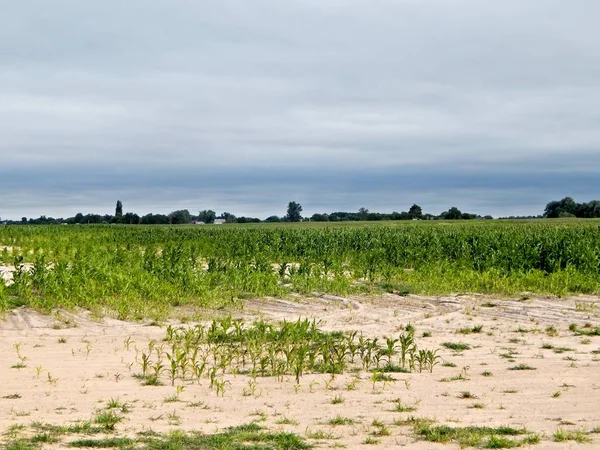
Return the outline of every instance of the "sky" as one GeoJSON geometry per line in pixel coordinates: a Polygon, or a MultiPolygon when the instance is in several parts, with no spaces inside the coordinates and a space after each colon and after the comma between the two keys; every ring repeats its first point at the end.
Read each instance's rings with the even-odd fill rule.
{"type": "Polygon", "coordinates": [[[541,214],[547,202],[569,196],[580,202],[600,198],[600,27],[600,2],[593,0],[142,0],[85,2],[80,0],[26,0],[5,3],[0,16],[0,218],[16,219],[41,216],[66,217],[79,213],[112,214],[119,198],[126,211],[164,213],[185,208],[194,213],[204,209],[256,217],[285,214],[288,201],[298,201],[306,214],[367,209],[380,212],[405,211],[415,202],[434,215],[455,206],[463,211],[496,216],[541,214]]]}

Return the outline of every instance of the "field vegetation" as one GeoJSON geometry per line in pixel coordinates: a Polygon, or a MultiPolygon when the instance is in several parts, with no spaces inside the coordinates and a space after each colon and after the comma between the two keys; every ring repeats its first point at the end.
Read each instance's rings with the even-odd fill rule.
{"type": "Polygon", "coordinates": [[[337,294],[392,292],[397,294],[490,293],[518,295],[527,292],[559,295],[600,292],[600,221],[561,220],[522,222],[501,221],[357,224],[348,225],[276,224],[205,226],[48,226],[24,227],[8,226],[0,228],[0,264],[14,269],[11,282],[0,285],[0,311],[24,305],[45,311],[60,307],[83,307],[101,315],[109,314],[121,318],[164,318],[174,306],[185,305],[207,307],[238,304],[245,299],[269,296],[284,297],[292,294],[311,295],[322,293],[337,294]]]}

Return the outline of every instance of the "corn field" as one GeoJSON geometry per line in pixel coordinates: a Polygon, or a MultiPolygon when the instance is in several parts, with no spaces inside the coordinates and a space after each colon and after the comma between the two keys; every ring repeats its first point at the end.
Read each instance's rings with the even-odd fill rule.
{"type": "Polygon", "coordinates": [[[0,284],[0,311],[24,305],[47,311],[57,307],[82,307],[102,315],[109,314],[122,318],[163,317],[176,305],[202,306],[239,305],[247,298],[325,293],[338,294],[391,292],[401,294],[493,293],[511,295],[527,292],[559,295],[600,292],[600,221],[557,221],[509,222],[500,221],[451,223],[447,222],[326,226],[297,225],[169,226],[60,226],[0,227],[0,265],[14,268],[9,282],[0,284]]]}

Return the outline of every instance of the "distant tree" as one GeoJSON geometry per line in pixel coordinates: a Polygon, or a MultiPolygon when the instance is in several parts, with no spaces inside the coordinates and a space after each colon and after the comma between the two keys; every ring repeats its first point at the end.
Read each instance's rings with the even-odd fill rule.
{"type": "Polygon", "coordinates": [[[367,208],[361,207],[358,211],[358,215],[360,219],[361,220],[365,221],[366,220],[370,220],[369,217],[369,211],[367,208]]]}
{"type": "Polygon", "coordinates": [[[552,201],[547,204],[544,213],[544,217],[548,218],[569,217],[564,215],[564,212],[575,216],[580,206],[570,197],[566,197],[559,201],[552,201]]]}
{"type": "Polygon", "coordinates": [[[140,221],[141,224],[157,225],[158,224],[169,224],[170,220],[168,216],[161,214],[154,214],[150,213],[142,217],[140,221]]]}
{"type": "Polygon", "coordinates": [[[123,205],[121,201],[119,199],[116,204],[115,213],[115,217],[118,218],[122,217],[123,215],[123,205]]]}
{"type": "Polygon", "coordinates": [[[265,222],[281,222],[281,221],[280,217],[276,216],[277,215],[273,215],[268,217],[265,219],[265,222]]]}
{"type": "Polygon", "coordinates": [[[241,216],[243,217],[238,217],[236,220],[237,223],[259,223],[262,221],[258,218],[249,217],[241,216]]]}
{"type": "Polygon", "coordinates": [[[216,217],[216,215],[215,211],[209,210],[202,210],[204,211],[200,211],[198,219],[200,221],[208,224],[213,223],[216,217]]]}
{"type": "Polygon", "coordinates": [[[135,224],[135,225],[139,224],[141,219],[140,219],[139,215],[129,212],[123,216],[123,223],[130,224],[135,224]]]}
{"type": "Polygon", "coordinates": [[[565,211],[561,211],[558,217],[561,218],[572,218],[576,217],[575,215],[569,212],[565,211]]]}
{"type": "Polygon", "coordinates": [[[387,216],[383,214],[378,213],[374,213],[370,212],[372,213],[368,213],[366,217],[366,220],[371,221],[378,221],[383,220],[388,217],[387,216]]]}
{"type": "Polygon", "coordinates": [[[21,219],[21,223],[23,224],[27,223],[27,217],[22,217],[21,219]]]}
{"type": "Polygon", "coordinates": [[[224,220],[225,218],[225,223],[236,223],[237,219],[236,216],[228,212],[224,212],[221,216],[224,220]]]}
{"type": "Polygon", "coordinates": [[[423,214],[422,209],[419,205],[415,204],[413,204],[409,210],[408,213],[411,217],[411,219],[421,219],[423,218],[423,214]]]}
{"type": "Polygon", "coordinates": [[[448,211],[444,212],[440,215],[440,218],[446,220],[458,220],[462,219],[462,213],[459,209],[455,207],[451,207],[448,211]]]}
{"type": "Polygon", "coordinates": [[[285,220],[289,222],[300,222],[302,219],[301,213],[302,211],[302,206],[298,203],[294,201],[293,201],[288,204],[287,213],[286,217],[285,215],[285,220]]]}
{"type": "Polygon", "coordinates": [[[316,213],[311,216],[310,220],[316,222],[325,222],[329,221],[329,219],[328,214],[318,214],[316,213]]]}
{"type": "Polygon", "coordinates": [[[550,201],[546,206],[544,212],[544,217],[549,218],[556,218],[559,216],[560,212],[560,202],[556,201],[550,201]]]}
{"type": "Polygon", "coordinates": [[[183,210],[177,210],[172,212],[168,215],[170,223],[173,224],[185,224],[190,222],[191,220],[191,216],[189,212],[189,210],[185,209],[183,210]]]}

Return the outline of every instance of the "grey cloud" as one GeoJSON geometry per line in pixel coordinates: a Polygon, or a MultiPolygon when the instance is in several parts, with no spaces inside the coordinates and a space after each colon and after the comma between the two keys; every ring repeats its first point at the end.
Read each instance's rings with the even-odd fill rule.
{"type": "Polygon", "coordinates": [[[11,3],[0,18],[0,96],[1,216],[61,215],[82,209],[111,208],[114,196],[125,192],[141,209],[162,210],[190,203],[216,203],[236,212],[253,215],[276,212],[286,197],[305,198],[305,210],[332,210],[363,206],[388,210],[403,208],[394,190],[423,203],[426,210],[444,209],[454,203],[494,214],[537,213],[547,199],[576,192],[584,198],[594,197],[598,186],[588,175],[599,169],[600,35],[596,25],[600,4],[589,0],[544,0],[488,2],[477,0],[343,0],[238,1],[146,0],[92,2],[31,0],[11,3]],[[14,184],[13,178],[28,178],[28,184],[14,184]],[[344,180],[365,179],[364,184],[344,180]]]}

